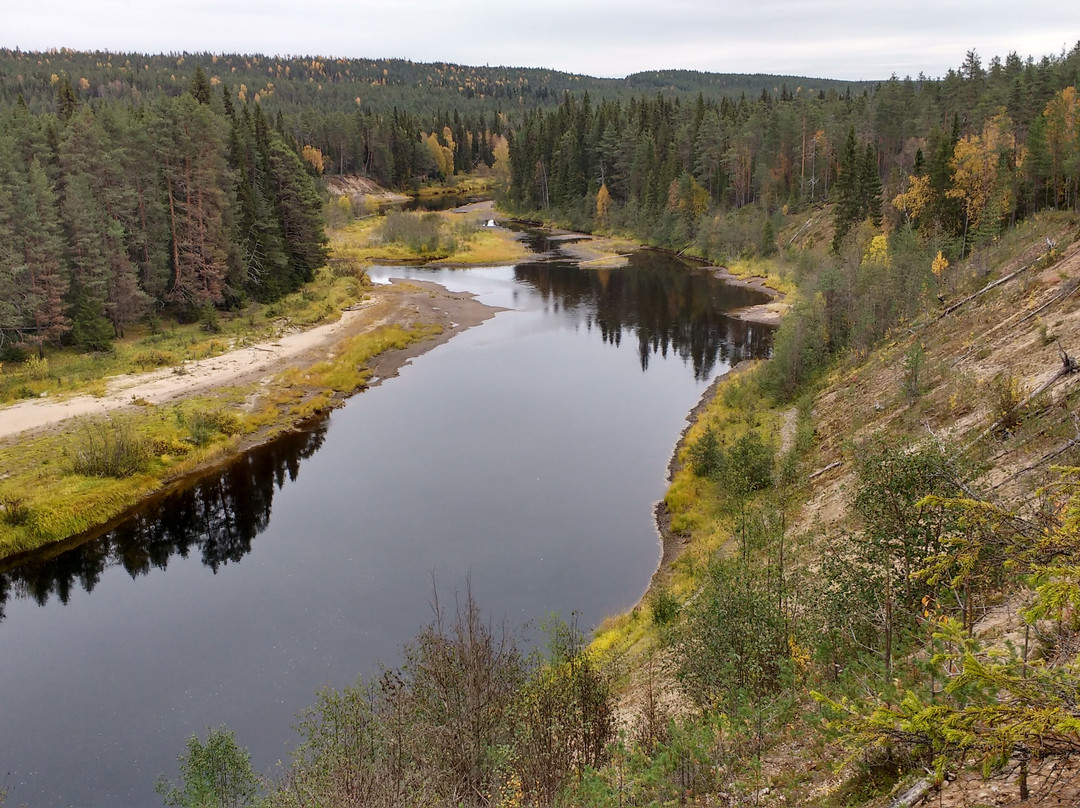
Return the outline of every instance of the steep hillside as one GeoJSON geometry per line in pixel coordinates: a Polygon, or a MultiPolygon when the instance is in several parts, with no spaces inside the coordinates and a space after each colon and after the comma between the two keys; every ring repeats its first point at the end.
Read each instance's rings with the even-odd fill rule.
{"type": "MultiPolygon", "coordinates": [[[[1051,214],[1035,219],[940,274],[941,301],[931,298],[922,315],[893,329],[879,348],[842,357],[793,406],[769,395],[767,366],[743,367],[721,381],[691,427],[676,458],[662,521],[667,531],[664,563],[640,609],[606,624],[593,647],[614,657],[623,673],[619,713],[627,755],[596,775],[600,791],[615,801],[630,792],[642,804],[711,804],[897,806],[933,802],[953,806],[1073,804],[1080,780],[1072,751],[1032,742],[1019,718],[1012,752],[987,754],[985,740],[997,730],[992,720],[940,745],[934,728],[915,731],[926,705],[943,725],[972,705],[1011,710],[1026,721],[1045,696],[1035,685],[1018,701],[1006,680],[1000,687],[959,682],[969,659],[1004,677],[1010,652],[1026,672],[1071,692],[1078,637],[1075,617],[1022,619],[1035,594],[1028,562],[1008,549],[1008,538],[1070,537],[1069,497],[1060,466],[1080,465],[1080,425],[1075,414],[1080,388],[1080,248],[1077,217],[1051,214]],[[981,531],[991,552],[934,578],[925,572],[981,531]],[[755,458],[776,457],[772,478],[753,486],[755,458]],[[948,506],[922,500],[926,493],[946,498],[948,506]],[[899,800],[910,787],[919,792],[916,802],[899,800]]],[[[1077,743],[1071,717],[1043,737],[1077,743]]],[[[1053,708],[1074,716],[1076,692],[1053,708]]]]}
{"type": "MultiPolygon", "coordinates": [[[[1075,219],[1057,218],[1023,226],[1000,245],[955,270],[956,292],[918,321],[896,329],[890,342],[866,357],[853,357],[836,370],[812,403],[816,445],[805,470],[812,478],[792,532],[805,538],[803,562],[811,575],[821,570],[824,558],[837,551],[837,536],[865,533],[866,521],[855,502],[864,452],[876,440],[889,440],[909,453],[916,444],[935,446],[957,464],[970,469],[963,494],[1028,520],[1046,501],[1063,508],[1062,500],[1043,497],[1044,487],[1057,485],[1063,476],[1059,467],[1080,465],[1080,422],[1076,413],[1080,383],[1074,358],[1080,353],[1080,255],[1075,219]]],[[[971,635],[994,655],[1010,647],[1043,658],[1051,667],[1072,662],[1078,646],[1070,622],[1042,632],[1019,613],[1032,602],[1031,579],[1006,573],[971,610],[971,635]]],[[[1078,796],[1076,763],[1069,755],[1032,763],[1028,799],[1022,801],[1017,759],[1007,756],[985,772],[961,769],[950,772],[934,801],[953,806],[1074,804],[1078,796]]],[[[914,669],[926,660],[921,648],[908,649],[909,656],[895,666],[914,669]]],[[[898,788],[889,800],[879,796],[871,805],[899,805],[898,788]]],[[[817,761],[805,759],[806,749],[795,749],[805,755],[796,767],[818,769],[817,761]]],[[[884,684],[865,686],[881,704],[884,684]]],[[[831,784],[834,795],[846,793],[840,781],[831,784]]],[[[779,758],[793,750],[780,746],[779,758]]],[[[817,793],[824,803],[828,789],[817,793]]]]}

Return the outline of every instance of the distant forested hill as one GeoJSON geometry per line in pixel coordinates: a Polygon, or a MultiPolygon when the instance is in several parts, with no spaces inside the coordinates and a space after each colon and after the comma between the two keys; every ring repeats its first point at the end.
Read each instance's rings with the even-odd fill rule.
{"type": "Polygon", "coordinates": [[[397,59],[349,59],[322,57],[190,54],[147,55],[130,53],[81,52],[64,49],[42,53],[0,49],[0,106],[13,105],[20,94],[33,112],[54,110],[56,82],[66,73],[81,99],[128,99],[136,102],[160,94],[177,96],[185,90],[199,67],[214,85],[226,83],[240,101],[259,99],[271,113],[340,112],[362,107],[379,113],[400,109],[422,117],[456,109],[461,113],[515,115],[518,110],[556,105],[566,92],[588,93],[595,99],[627,100],[638,94],[703,95],[707,99],[759,97],[763,90],[777,95],[784,90],[860,92],[873,86],[873,82],[853,82],[785,76],[720,74],[683,70],[651,71],[613,80],[543,69],[420,63],[397,59]]]}

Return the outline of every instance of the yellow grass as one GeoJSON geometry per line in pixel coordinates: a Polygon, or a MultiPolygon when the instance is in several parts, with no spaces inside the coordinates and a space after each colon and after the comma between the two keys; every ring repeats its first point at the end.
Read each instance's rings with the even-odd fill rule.
{"type": "Polygon", "coordinates": [[[402,242],[380,243],[378,232],[383,217],[369,217],[330,231],[331,254],[335,258],[370,263],[395,263],[434,262],[464,266],[477,266],[511,264],[526,260],[529,254],[527,248],[509,231],[502,228],[489,228],[480,226],[485,215],[477,212],[442,212],[437,214],[407,214],[412,216],[435,215],[439,217],[447,230],[460,233],[456,238],[457,249],[417,250],[402,242]]]}
{"type": "Polygon", "coordinates": [[[771,259],[748,258],[736,260],[725,266],[727,270],[739,278],[764,278],[766,286],[782,293],[788,294],[794,291],[794,285],[792,281],[779,272],[777,263],[771,259]]]}

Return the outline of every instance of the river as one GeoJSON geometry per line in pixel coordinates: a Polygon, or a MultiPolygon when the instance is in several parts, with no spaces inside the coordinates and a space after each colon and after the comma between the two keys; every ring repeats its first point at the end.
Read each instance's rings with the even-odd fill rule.
{"type": "Polygon", "coordinates": [[[687,415],[713,378],[739,359],[768,353],[769,329],[727,317],[724,311],[764,301],[761,293],[728,286],[673,256],[642,251],[622,270],[584,270],[560,256],[557,244],[533,238],[546,260],[510,267],[465,270],[375,267],[371,278],[417,277],[478,295],[482,302],[508,310],[411,361],[397,376],[355,397],[332,415],[243,457],[181,490],[146,504],[110,532],[50,560],[32,560],[0,577],[0,776],[11,806],[157,806],[154,779],[177,776],[176,758],[188,736],[225,723],[251,752],[256,770],[270,774],[298,738],[290,727],[321,685],[341,686],[397,662],[399,648],[429,620],[432,580],[445,602],[470,584],[484,611],[515,626],[536,625],[554,611],[586,628],[632,606],[641,597],[660,554],[651,508],[664,493],[666,465],[687,415]]]}

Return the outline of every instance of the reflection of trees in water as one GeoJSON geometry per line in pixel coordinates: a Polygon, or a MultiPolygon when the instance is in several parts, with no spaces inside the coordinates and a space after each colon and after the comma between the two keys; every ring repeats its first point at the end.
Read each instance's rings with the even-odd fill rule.
{"type": "MultiPolygon", "coordinates": [[[[115,530],[51,559],[30,560],[0,577],[0,620],[8,597],[31,597],[43,605],[53,595],[66,604],[74,587],[92,591],[107,567],[121,565],[133,578],[165,566],[173,556],[199,552],[202,562],[215,571],[228,561],[238,561],[250,551],[253,539],[267,527],[274,491],[297,477],[300,461],[316,452],[324,440],[325,424],[312,430],[284,437],[241,458],[189,488],[148,503],[115,530]]],[[[636,334],[642,370],[647,370],[651,356],[674,354],[691,363],[696,379],[710,378],[718,361],[733,364],[741,359],[766,356],[772,339],[770,329],[729,318],[722,312],[765,301],[761,293],[720,283],[707,272],[694,270],[673,255],[643,251],[632,256],[629,268],[610,270],[581,270],[574,263],[551,262],[521,265],[514,270],[518,280],[534,288],[554,310],[568,309],[580,312],[589,330],[596,328],[604,340],[618,346],[627,332],[636,334]]]]}
{"type": "Polygon", "coordinates": [[[251,543],[268,525],[274,491],[298,476],[300,462],[314,454],[322,446],[326,429],[325,421],[308,431],[291,434],[252,451],[194,485],[149,502],[112,531],[50,559],[31,560],[0,576],[0,619],[7,597],[31,597],[44,606],[52,594],[66,604],[74,587],[92,592],[107,567],[121,565],[133,578],[147,573],[153,568],[165,569],[174,554],[186,558],[192,551],[200,553],[202,563],[216,571],[223,564],[241,559],[251,550],[251,543]]]}
{"type": "Polygon", "coordinates": [[[670,352],[691,363],[697,380],[710,378],[718,361],[733,364],[743,359],[767,356],[771,343],[771,329],[725,316],[724,311],[765,302],[766,296],[754,290],[724,284],[705,271],[694,270],[673,256],[652,252],[632,254],[629,268],[582,270],[572,263],[553,262],[519,265],[515,270],[516,279],[533,287],[554,308],[582,311],[588,328],[596,327],[605,341],[619,346],[625,331],[635,332],[642,369],[646,370],[653,354],[665,356],[670,352]]]}

